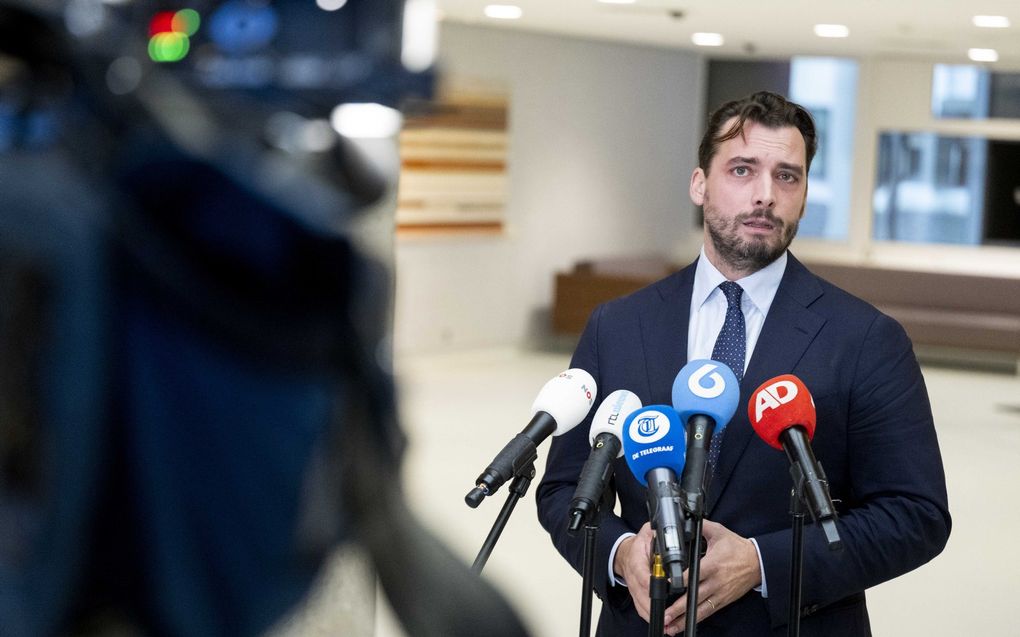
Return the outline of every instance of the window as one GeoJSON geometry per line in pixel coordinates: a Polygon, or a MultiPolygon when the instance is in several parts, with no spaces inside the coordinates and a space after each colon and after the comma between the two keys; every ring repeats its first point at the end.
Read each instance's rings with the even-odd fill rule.
{"type": "Polygon", "coordinates": [[[974,137],[942,136],[932,132],[886,132],[880,135],[876,185],[873,195],[874,216],[873,237],[879,240],[975,245],[1020,243],[1020,180],[1016,168],[1020,163],[1020,141],[1003,141],[974,137]]]}
{"type": "Polygon", "coordinates": [[[932,90],[932,115],[937,118],[973,119],[996,118],[1020,118],[1020,73],[995,72],[983,67],[968,65],[954,65],[936,64],[933,71],[932,90]]]}
{"type": "Polygon", "coordinates": [[[794,57],[791,62],[789,98],[809,109],[815,120],[818,138],[818,147],[809,176],[807,211],[800,225],[799,236],[844,241],[848,236],[850,216],[850,196],[857,86],[857,63],[851,60],[835,58],[794,57]]]}

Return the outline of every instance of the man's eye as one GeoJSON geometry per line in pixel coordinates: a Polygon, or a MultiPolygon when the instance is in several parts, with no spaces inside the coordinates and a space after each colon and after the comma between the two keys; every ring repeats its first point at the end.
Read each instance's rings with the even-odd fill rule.
{"type": "Polygon", "coordinates": [[[778,178],[782,181],[789,183],[795,183],[797,179],[796,175],[791,173],[783,172],[778,175],[778,178]]]}
{"type": "Polygon", "coordinates": [[[733,173],[737,176],[745,176],[749,174],[749,168],[745,166],[738,166],[733,169],[733,173]]]}

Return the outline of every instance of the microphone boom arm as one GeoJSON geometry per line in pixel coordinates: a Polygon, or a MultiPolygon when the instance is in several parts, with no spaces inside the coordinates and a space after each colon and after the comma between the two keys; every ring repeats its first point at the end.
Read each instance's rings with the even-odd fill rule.
{"type": "Polygon", "coordinates": [[[821,527],[831,550],[840,550],[842,544],[835,521],[838,517],[829,494],[828,482],[820,463],[816,460],[806,435],[794,435],[787,430],[780,435],[785,450],[790,461],[790,471],[796,495],[807,503],[812,517],[821,527]]]}

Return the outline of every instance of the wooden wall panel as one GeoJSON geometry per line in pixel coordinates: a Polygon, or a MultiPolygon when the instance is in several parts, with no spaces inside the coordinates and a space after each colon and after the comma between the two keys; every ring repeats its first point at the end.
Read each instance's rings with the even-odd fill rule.
{"type": "Polygon", "coordinates": [[[401,166],[396,221],[398,234],[444,232],[500,232],[503,228],[507,186],[506,166],[507,130],[506,101],[501,98],[460,97],[441,101],[406,119],[400,138],[401,166]]]}

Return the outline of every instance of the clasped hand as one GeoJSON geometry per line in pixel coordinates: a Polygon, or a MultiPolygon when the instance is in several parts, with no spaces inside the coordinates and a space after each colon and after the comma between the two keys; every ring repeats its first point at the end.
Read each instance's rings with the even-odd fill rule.
{"type": "MultiPolygon", "coordinates": [[[[698,589],[697,621],[701,621],[736,600],[761,583],[760,570],[757,551],[751,541],[736,534],[720,524],[704,519],[703,536],[707,545],[706,554],[701,558],[698,589]]],[[[649,523],[645,523],[637,534],[624,540],[620,545],[614,559],[614,572],[626,582],[638,614],[647,622],[650,617],[650,602],[649,587],[653,532],[649,523]]],[[[672,636],[682,632],[686,624],[687,595],[683,595],[665,610],[664,626],[666,634],[672,636]]],[[[682,575],[688,579],[688,570],[682,575]]]]}

